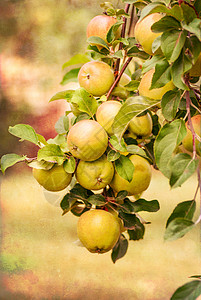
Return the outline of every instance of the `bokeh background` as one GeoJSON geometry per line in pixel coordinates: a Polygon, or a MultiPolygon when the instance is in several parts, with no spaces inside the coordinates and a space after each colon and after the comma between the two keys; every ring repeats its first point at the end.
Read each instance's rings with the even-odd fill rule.
{"type": "MultiPolygon", "coordinates": [[[[166,221],[176,204],[182,201],[192,199],[196,188],[196,179],[194,175],[181,187],[171,191],[167,179],[158,172],[153,170],[153,178],[150,186],[143,196],[147,200],[157,199],[160,203],[161,209],[156,213],[144,213],[140,215],[152,224],[146,226],[145,239],[135,242],[131,241],[126,256],[113,264],[109,253],[101,255],[92,254],[78,244],[76,229],[77,218],[70,213],[63,216],[58,203],[64,192],[53,195],[45,192],[32,177],[30,168],[22,164],[18,164],[6,171],[6,175],[0,175],[1,193],[1,216],[0,289],[0,299],[25,299],[110,300],[168,300],[177,287],[189,281],[189,276],[200,274],[200,231],[198,227],[194,229],[183,238],[173,242],[164,242],[163,237],[166,221]]],[[[104,1],[94,0],[79,1],[75,0],[1,0],[0,7],[0,156],[7,153],[27,154],[30,158],[35,155],[36,149],[26,141],[22,143],[8,133],[8,127],[20,123],[32,125],[37,132],[48,138],[56,136],[54,124],[65,111],[68,105],[62,100],[49,103],[49,99],[57,92],[69,88],[69,84],[62,87],[60,83],[66,70],[62,70],[62,66],[73,54],[86,52],[86,26],[92,17],[103,12],[99,5],[104,1]]],[[[121,1],[111,1],[117,6],[122,7],[121,1]]],[[[199,203],[197,198],[197,209],[195,219],[199,212],[199,203]]]]}

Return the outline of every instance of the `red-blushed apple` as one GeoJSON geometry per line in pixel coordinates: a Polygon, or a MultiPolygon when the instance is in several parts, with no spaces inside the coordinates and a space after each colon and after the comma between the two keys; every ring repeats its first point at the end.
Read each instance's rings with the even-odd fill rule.
{"type": "Polygon", "coordinates": [[[108,185],[111,181],[113,177],[114,173],[114,168],[112,162],[108,162],[106,155],[103,155],[98,159],[94,161],[89,162],[80,160],[77,167],[75,175],[78,182],[85,188],[91,190],[98,190],[102,189],[108,185]]]}
{"type": "Polygon", "coordinates": [[[114,119],[120,109],[122,105],[119,101],[111,100],[104,102],[98,107],[96,114],[96,118],[98,123],[106,130],[109,135],[114,135],[112,126],[113,125],[114,119]]]}
{"type": "Polygon", "coordinates": [[[117,242],[119,238],[120,234],[120,225],[117,219],[110,213],[104,210],[97,209],[93,209],[83,213],[79,218],[77,225],[77,231],[78,237],[83,245],[92,253],[103,253],[107,252],[113,248],[117,242]]]}
{"type": "Polygon", "coordinates": [[[80,159],[84,161],[93,161],[97,159],[102,156],[106,149],[108,145],[108,136],[106,132],[102,126],[97,122],[93,120],[81,120],[72,126],[67,136],[67,143],[69,150],[73,156],[80,159]]]}
{"type": "Polygon", "coordinates": [[[112,69],[107,63],[100,61],[91,61],[86,63],[81,67],[81,68],[78,74],[78,79],[80,86],[84,88],[87,92],[95,96],[101,96],[108,92],[110,88],[114,81],[114,73],[112,69]]]}

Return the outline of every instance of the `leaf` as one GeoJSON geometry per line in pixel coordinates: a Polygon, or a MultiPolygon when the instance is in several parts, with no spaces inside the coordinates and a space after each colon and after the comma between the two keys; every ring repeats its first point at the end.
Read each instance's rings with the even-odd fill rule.
{"type": "Polygon", "coordinates": [[[173,188],[179,187],[180,186],[196,171],[199,161],[198,159],[196,160],[192,158],[189,154],[185,153],[179,153],[173,157],[170,162],[171,175],[170,178],[170,186],[173,188]]]}
{"type": "Polygon", "coordinates": [[[122,137],[120,144],[116,136],[111,136],[109,140],[109,142],[116,150],[124,152],[128,150],[127,149],[123,138],[122,137]]]}
{"type": "Polygon", "coordinates": [[[55,125],[55,129],[58,134],[62,134],[67,132],[69,129],[69,120],[68,116],[61,116],[58,121],[57,121],[55,125]]]}
{"type": "Polygon", "coordinates": [[[62,85],[64,85],[68,83],[69,82],[73,81],[77,81],[79,79],[77,79],[80,68],[76,68],[74,69],[73,69],[66,73],[63,77],[62,81],[59,83],[62,85]]]}
{"type": "Polygon", "coordinates": [[[192,21],[197,17],[196,13],[193,7],[193,6],[188,5],[188,2],[184,3],[186,2],[182,2],[181,5],[181,6],[183,13],[183,22],[187,23],[187,24],[191,22],[192,21]]]}
{"type": "Polygon", "coordinates": [[[196,35],[196,36],[201,42],[201,20],[197,18],[194,19],[194,20],[187,25],[188,24],[183,24],[183,28],[188,31],[196,35]]]}
{"type": "Polygon", "coordinates": [[[40,149],[38,152],[37,158],[40,162],[42,160],[53,162],[57,162],[60,166],[62,164],[65,158],[64,153],[61,149],[59,145],[53,144],[49,144],[40,149]]]}
{"type": "Polygon", "coordinates": [[[154,55],[151,59],[148,59],[143,63],[142,68],[142,72],[143,74],[148,72],[150,70],[154,68],[155,68],[156,64],[159,62],[164,60],[164,57],[162,57],[158,55],[154,55]]]}
{"type": "Polygon", "coordinates": [[[97,206],[104,206],[106,203],[104,196],[100,194],[95,194],[91,196],[86,200],[91,204],[97,206]]]}
{"type": "Polygon", "coordinates": [[[156,163],[159,169],[165,176],[169,178],[171,174],[171,170],[169,164],[170,161],[173,153],[176,148],[181,142],[185,136],[187,132],[184,120],[179,119],[172,122],[173,123],[168,123],[163,126],[159,132],[158,136],[156,138],[154,145],[154,154],[156,163]]]}
{"type": "Polygon", "coordinates": [[[49,101],[50,102],[57,100],[65,99],[69,102],[73,95],[75,91],[73,90],[64,90],[66,91],[61,91],[56,93],[49,101]]]}
{"type": "Polygon", "coordinates": [[[129,182],[131,182],[133,178],[134,169],[134,165],[133,164],[129,158],[123,155],[122,155],[114,162],[115,168],[117,172],[121,177],[129,182]]]}
{"type": "Polygon", "coordinates": [[[124,226],[127,230],[128,228],[128,232],[130,240],[138,240],[143,238],[145,229],[143,224],[141,223],[139,219],[135,214],[131,214],[125,213],[121,211],[119,214],[119,216],[124,222],[124,226]]]}
{"type": "Polygon", "coordinates": [[[123,87],[127,89],[125,90],[132,91],[136,91],[137,90],[139,85],[139,81],[137,80],[132,80],[125,86],[123,87]]]}
{"type": "Polygon", "coordinates": [[[195,200],[191,200],[189,201],[185,201],[178,204],[177,205],[173,211],[168,219],[166,225],[166,229],[170,222],[177,218],[184,218],[190,220],[192,220],[193,217],[195,212],[196,207],[196,203],[195,200]]]}
{"type": "Polygon", "coordinates": [[[170,222],[167,227],[165,232],[164,237],[165,241],[171,241],[176,240],[183,237],[186,233],[190,231],[195,225],[191,220],[184,218],[176,218],[170,222]]]}
{"type": "Polygon", "coordinates": [[[109,161],[113,161],[117,160],[120,156],[121,155],[120,152],[118,152],[114,150],[110,150],[107,154],[107,160],[109,161]]]}
{"type": "Polygon", "coordinates": [[[118,241],[114,247],[113,246],[111,257],[114,264],[118,259],[119,259],[123,257],[126,253],[128,248],[128,240],[123,236],[125,235],[121,235],[118,241]]]}
{"type": "Polygon", "coordinates": [[[27,156],[22,156],[12,153],[8,154],[6,154],[1,157],[1,162],[0,160],[1,166],[1,170],[3,174],[7,168],[12,166],[17,163],[23,161],[25,161],[26,157],[27,156]]]}
{"type": "Polygon", "coordinates": [[[189,70],[192,66],[192,64],[191,62],[186,60],[186,57],[184,53],[181,53],[177,60],[174,62],[171,69],[172,73],[172,77],[174,85],[180,89],[185,90],[189,90],[188,86],[185,84],[183,76],[185,72],[189,70]]]}
{"type": "Polygon", "coordinates": [[[151,3],[145,6],[145,8],[141,11],[141,15],[139,20],[141,20],[145,17],[152,13],[160,12],[161,13],[168,13],[168,9],[163,3],[159,2],[153,2],[155,3],[151,3]]]}
{"type": "Polygon", "coordinates": [[[174,62],[179,56],[184,46],[186,39],[187,33],[186,31],[172,30],[171,31],[165,32],[161,35],[161,47],[162,51],[167,59],[170,63],[174,62]]]}
{"type": "Polygon", "coordinates": [[[155,65],[155,71],[153,75],[152,81],[150,89],[153,89],[162,87],[166,84],[171,80],[170,67],[168,62],[166,61],[168,60],[164,60],[159,62],[155,65]]]}
{"type": "Polygon", "coordinates": [[[201,294],[201,281],[199,280],[194,280],[187,283],[185,284],[180,287],[175,291],[170,300],[196,300],[201,294]]]}
{"type": "Polygon", "coordinates": [[[163,32],[171,30],[180,28],[181,26],[180,22],[175,19],[174,17],[170,16],[166,16],[160,19],[160,20],[156,22],[152,25],[151,30],[154,32],[163,32]]]}
{"type": "Polygon", "coordinates": [[[87,41],[89,44],[101,46],[107,49],[108,51],[109,49],[109,47],[105,41],[99,37],[95,36],[92,36],[88,38],[87,41]]]}
{"type": "Polygon", "coordinates": [[[73,173],[75,172],[76,164],[75,158],[72,156],[70,156],[64,163],[63,168],[64,166],[64,170],[68,173],[73,173]]]}
{"type": "Polygon", "coordinates": [[[76,185],[70,190],[71,197],[72,196],[77,199],[79,200],[86,201],[87,201],[88,197],[94,194],[92,191],[88,190],[83,187],[78,183],[74,184],[76,185]]]}
{"type": "Polygon", "coordinates": [[[80,111],[81,111],[86,113],[92,117],[96,112],[98,105],[98,104],[96,100],[93,96],[94,95],[89,94],[84,88],[78,88],[73,95],[72,100],[71,98],[71,103],[76,103],[78,106],[80,111]]]}
{"type": "Polygon", "coordinates": [[[127,99],[120,109],[116,116],[115,116],[113,124],[113,131],[118,139],[120,141],[123,135],[127,128],[129,123],[134,116],[136,116],[141,113],[160,102],[161,101],[149,99],[139,96],[135,96],[127,99]]]}
{"type": "Polygon", "coordinates": [[[125,200],[125,205],[128,205],[130,208],[130,212],[134,212],[136,213],[140,211],[155,212],[156,212],[160,209],[159,202],[156,200],[147,201],[147,200],[141,198],[133,202],[128,199],[125,200]]]}
{"type": "Polygon", "coordinates": [[[90,61],[86,55],[82,54],[77,54],[75,55],[69,60],[65,63],[64,63],[62,67],[63,69],[69,66],[77,64],[82,64],[86,63],[90,61]]]}
{"type": "Polygon", "coordinates": [[[127,196],[128,194],[128,192],[124,190],[125,191],[122,191],[118,192],[117,196],[116,197],[116,201],[119,202],[123,201],[127,196]]]}
{"type": "Polygon", "coordinates": [[[19,140],[22,141],[26,140],[35,144],[38,145],[38,139],[37,135],[35,131],[30,125],[22,124],[18,124],[12,127],[10,125],[8,131],[13,135],[21,139],[19,140]]]}
{"type": "Polygon", "coordinates": [[[77,200],[76,198],[72,198],[69,193],[65,195],[62,200],[60,204],[60,206],[64,212],[65,213],[67,213],[75,203],[77,200]]]}
{"type": "Polygon", "coordinates": [[[136,46],[131,47],[129,50],[128,48],[127,55],[129,57],[137,57],[141,59],[146,59],[144,60],[148,59],[149,55],[145,52],[141,50],[136,46]]]}
{"type": "Polygon", "coordinates": [[[110,44],[115,40],[117,33],[117,31],[119,28],[123,23],[123,21],[117,21],[116,23],[112,25],[107,33],[106,38],[107,42],[110,44]]]}
{"type": "Polygon", "coordinates": [[[161,104],[162,112],[163,115],[167,121],[172,121],[175,117],[180,103],[181,95],[181,91],[168,91],[162,98],[161,104]]]}

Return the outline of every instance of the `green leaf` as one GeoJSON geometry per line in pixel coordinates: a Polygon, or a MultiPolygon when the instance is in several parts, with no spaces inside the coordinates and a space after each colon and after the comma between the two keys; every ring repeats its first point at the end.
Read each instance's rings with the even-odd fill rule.
{"type": "Polygon", "coordinates": [[[97,101],[96,100],[93,96],[94,95],[89,94],[84,88],[78,88],[73,95],[72,100],[71,98],[71,103],[75,103],[78,105],[78,109],[81,111],[86,113],[92,117],[96,112],[98,105],[97,101]]]}
{"type": "Polygon", "coordinates": [[[136,91],[137,90],[139,85],[139,81],[137,80],[132,80],[125,86],[123,87],[127,89],[125,90],[132,91],[136,91]]]}
{"type": "Polygon", "coordinates": [[[118,259],[119,259],[123,257],[126,253],[128,248],[128,240],[123,236],[125,235],[121,235],[118,241],[112,250],[112,252],[111,257],[114,264],[118,259]]]}
{"type": "Polygon", "coordinates": [[[150,70],[154,68],[155,68],[156,64],[162,61],[163,62],[165,58],[158,55],[154,55],[152,58],[145,61],[142,66],[142,72],[143,74],[148,72],[150,70]]]}
{"type": "Polygon", "coordinates": [[[153,75],[152,81],[150,89],[153,89],[162,87],[166,84],[171,80],[171,76],[169,63],[165,60],[158,62],[155,66],[155,71],[153,75]]]}
{"type": "Polygon", "coordinates": [[[39,169],[49,170],[53,167],[54,163],[52,163],[45,161],[39,161],[35,159],[35,160],[32,161],[27,163],[28,166],[32,168],[39,169]]]}
{"type": "Polygon", "coordinates": [[[196,160],[192,158],[189,154],[185,153],[178,153],[171,159],[170,164],[171,173],[170,180],[170,186],[173,188],[179,187],[180,186],[196,171],[199,161],[198,159],[196,160]]]}
{"type": "Polygon", "coordinates": [[[123,21],[117,21],[116,23],[112,25],[107,33],[106,38],[107,42],[110,44],[115,40],[117,33],[117,31],[119,28],[123,23],[123,21]]]}
{"type": "Polygon", "coordinates": [[[99,37],[95,36],[92,36],[88,38],[87,41],[89,44],[96,45],[106,48],[108,51],[109,49],[109,47],[105,41],[99,37]]]}
{"type": "Polygon", "coordinates": [[[114,165],[115,163],[115,168],[118,174],[123,178],[129,182],[131,182],[133,178],[134,169],[134,165],[133,164],[129,158],[123,155],[121,155],[116,161],[115,159],[114,165]]]}
{"type": "Polygon", "coordinates": [[[131,154],[135,154],[140,155],[140,156],[148,158],[147,157],[146,152],[140,147],[136,145],[132,144],[131,145],[127,145],[126,147],[127,151],[131,154]]]}
{"type": "Polygon", "coordinates": [[[75,158],[72,156],[71,156],[65,161],[63,167],[64,165],[64,170],[68,173],[73,173],[75,172],[76,164],[75,158]]]}
{"type": "Polygon", "coordinates": [[[182,2],[180,6],[181,6],[183,13],[184,20],[183,21],[188,24],[189,23],[193,21],[193,18],[194,20],[197,16],[195,11],[193,7],[193,4],[192,6],[188,5],[188,2],[182,2]]]}
{"type": "Polygon", "coordinates": [[[75,55],[69,60],[65,63],[64,63],[62,67],[63,69],[69,66],[77,64],[82,64],[86,63],[90,61],[86,55],[82,54],[77,54],[75,55]]]}
{"type": "Polygon", "coordinates": [[[79,184],[77,182],[75,185],[70,191],[71,196],[72,196],[77,199],[80,200],[88,202],[87,201],[88,197],[94,194],[92,191],[86,189],[79,184]]]}
{"type": "Polygon", "coordinates": [[[168,9],[163,3],[159,2],[154,2],[152,3],[151,3],[145,6],[145,8],[141,11],[141,15],[139,20],[141,20],[145,17],[152,13],[157,13],[155,12],[164,13],[168,13],[168,9]]]}
{"type": "Polygon", "coordinates": [[[163,115],[167,121],[172,121],[175,117],[178,110],[178,108],[180,103],[181,95],[181,91],[168,91],[162,98],[161,104],[162,112],[163,115]]]}
{"type": "Polygon", "coordinates": [[[169,223],[166,229],[164,236],[165,241],[171,241],[176,240],[183,237],[186,233],[190,231],[195,225],[191,220],[184,218],[176,218],[169,223]]]}
{"type": "Polygon", "coordinates": [[[195,0],[194,5],[194,6],[196,10],[199,14],[200,16],[201,10],[201,4],[200,0],[195,0]]]}
{"type": "Polygon", "coordinates": [[[117,160],[120,156],[121,155],[120,152],[118,152],[114,150],[110,150],[107,154],[107,160],[109,161],[113,161],[117,160]]]}
{"type": "Polygon", "coordinates": [[[35,144],[38,145],[38,138],[36,133],[34,129],[29,125],[22,124],[18,124],[12,127],[10,125],[8,131],[13,135],[21,139],[19,140],[22,141],[26,140],[35,144]]]}
{"type": "Polygon", "coordinates": [[[158,136],[156,138],[154,145],[154,154],[156,162],[157,165],[159,169],[166,177],[170,178],[171,173],[171,169],[170,168],[169,163],[172,157],[173,153],[176,148],[181,142],[187,133],[185,124],[184,120],[182,120],[178,119],[169,124],[169,123],[165,124],[161,129],[159,132],[158,136]]]}
{"type": "Polygon", "coordinates": [[[37,135],[38,141],[40,145],[40,146],[47,145],[47,141],[46,140],[42,135],[38,134],[37,135]]]}
{"type": "Polygon", "coordinates": [[[154,32],[163,32],[175,29],[181,28],[181,26],[180,22],[175,19],[174,17],[170,16],[166,16],[160,19],[160,20],[156,22],[152,25],[151,30],[154,32]]]}
{"type": "Polygon", "coordinates": [[[76,198],[72,198],[70,194],[69,193],[65,195],[62,200],[60,204],[60,206],[64,212],[65,213],[67,213],[73,206],[77,200],[76,198]]]}
{"type": "Polygon", "coordinates": [[[188,24],[183,24],[183,28],[188,31],[194,34],[195,34],[195,35],[201,42],[201,20],[197,18],[194,19],[194,20],[187,25],[188,24]]]}
{"type": "Polygon", "coordinates": [[[139,96],[135,96],[127,99],[120,109],[116,116],[115,116],[113,124],[113,131],[118,139],[120,141],[123,135],[127,128],[129,123],[133,117],[138,115],[153,106],[154,106],[161,101],[146,98],[144,97],[139,96]]]}
{"type": "Polygon", "coordinates": [[[106,203],[104,196],[100,194],[95,194],[91,196],[86,200],[92,205],[99,206],[104,206],[106,203]]]}
{"type": "Polygon", "coordinates": [[[168,219],[166,225],[166,229],[170,222],[177,218],[182,218],[190,220],[192,220],[193,217],[196,209],[196,204],[195,200],[191,200],[189,201],[185,201],[178,204],[177,205],[173,211],[168,219]]]}
{"type": "Polygon", "coordinates": [[[1,162],[0,160],[1,168],[2,173],[4,173],[7,168],[10,167],[19,162],[24,161],[26,160],[26,156],[22,156],[12,153],[8,154],[6,154],[1,157],[1,162]]]}
{"type": "Polygon", "coordinates": [[[156,212],[160,209],[159,202],[156,200],[147,201],[147,200],[141,198],[133,202],[128,199],[125,199],[125,206],[126,204],[129,208],[129,211],[132,212],[136,213],[140,211],[155,212],[156,212]]]}
{"type": "Polygon", "coordinates": [[[137,57],[141,59],[146,59],[144,60],[148,59],[149,55],[145,52],[141,50],[136,46],[134,46],[130,48],[127,52],[127,56],[130,57],[137,57]]]}
{"type": "Polygon", "coordinates": [[[186,59],[186,57],[184,53],[181,53],[179,57],[173,64],[171,69],[172,73],[172,77],[174,85],[180,89],[185,90],[189,90],[188,86],[185,84],[183,76],[185,72],[189,70],[192,66],[192,63],[186,59]]]}
{"type": "Polygon", "coordinates": [[[40,161],[43,160],[52,162],[56,162],[60,165],[62,164],[65,158],[64,153],[61,149],[59,145],[51,144],[45,146],[38,151],[37,159],[40,161]]]}
{"type": "Polygon", "coordinates": [[[180,287],[175,291],[170,300],[196,300],[201,294],[201,281],[199,280],[194,280],[187,283],[185,284],[180,287]]]}
{"type": "Polygon", "coordinates": [[[64,90],[66,91],[61,91],[56,93],[49,101],[50,102],[57,100],[65,99],[69,102],[73,95],[75,91],[73,90],[64,90]]]}
{"type": "Polygon", "coordinates": [[[170,30],[172,31],[165,32],[162,34],[161,39],[161,48],[165,56],[170,63],[174,62],[179,56],[184,46],[186,39],[187,33],[186,31],[174,30],[170,30]]]}
{"type": "Polygon", "coordinates": [[[62,80],[60,84],[63,85],[67,84],[69,82],[75,81],[79,80],[77,79],[80,68],[76,68],[74,69],[73,69],[68,72],[64,75],[62,80]]]}
{"type": "Polygon", "coordinates": [[[61,116],[58,121],[57,121],[55,125],[55,129],[58,134],[62,134],[68,132],[69,128],[69,120],[68,116],[61,116]]]}
{"type": "Polygon", "coordinates": [[[127,197],[128,193],[128,192],[124,190],[125,191],[122,191],[118,192],[117,197],[116,195],[116,200],[117,202],[121,202],[127,197]]]}
{"type": "Polygon", "coordinates": [[[123,138],[121,139],[120,144],[116,136],[111,136],[109,140],[109,142],[116,150],[124,152],[128,150],[127,149],[123,138]]]}

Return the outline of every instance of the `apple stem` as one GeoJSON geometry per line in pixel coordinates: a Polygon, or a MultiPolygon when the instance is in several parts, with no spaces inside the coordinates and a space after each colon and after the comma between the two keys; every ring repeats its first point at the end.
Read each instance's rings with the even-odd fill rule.
{"type": "Polygon", "coordinates": [[[132,59],[132,57],[129,57],[123,66],[121,70],[115,80],[107,94],[107,100],[108,100],[114,88],[118,83],[121,77],[128,65],[132,59]]]}

